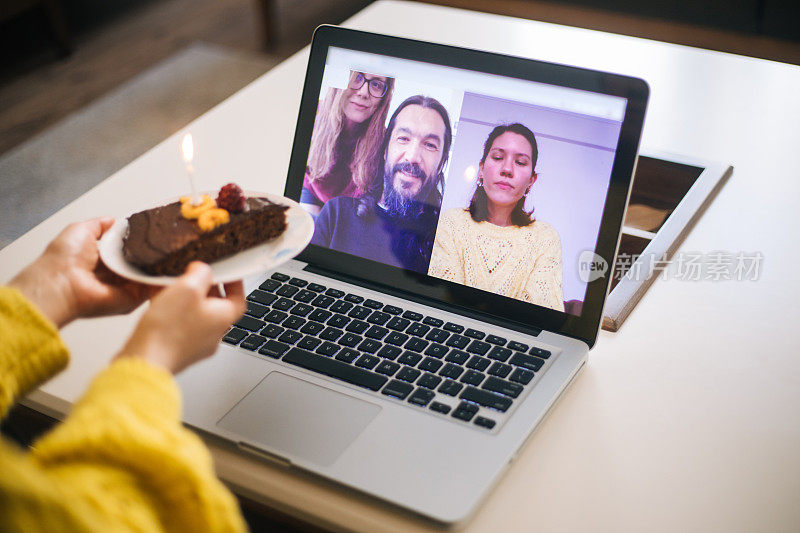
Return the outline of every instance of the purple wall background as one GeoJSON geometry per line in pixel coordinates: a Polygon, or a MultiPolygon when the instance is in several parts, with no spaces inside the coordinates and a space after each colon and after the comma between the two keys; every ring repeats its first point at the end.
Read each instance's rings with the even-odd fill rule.
{"type": "Polygon", "coordinates": [[[499,124],[519,122],[530,128],[536,135],[539,153],[536,169],[539,176],[530,193],[526,209],[535,208],[535,217],[552,225],[560,235],[562,248],[564,300],[584,299],[586,284],[578,277],[578,257],[583,250],[594,250],[621,124],[616,121],[474,94],[465,93],[446,178],[443,203],[443,210],[467,206],[475,187],[475,181],[484,143],[492,129],[499,124]]]}

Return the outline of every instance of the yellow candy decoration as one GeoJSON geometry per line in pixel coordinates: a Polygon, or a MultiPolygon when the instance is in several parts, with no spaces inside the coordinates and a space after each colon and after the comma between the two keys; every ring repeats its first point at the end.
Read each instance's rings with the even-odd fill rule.
{"type": "Polygon", "coordinates": [[[181,206],[181,215],[187,219],[197,219],[203,213],[211,209],[217,208],[215,200],[208,195],[203,194],[200,205],[193,205],[191,201],[191,197],[185,196],[180,198],[181,206]]]}
{"type": "Polygon", "coordinates": [[[205,232],[211,231],[217,227],[227,223],[230,221],[230,216],[227,210],[219,208],[212,208],[201,213],[198,218],[198,224],[201,230],[205,232]]]}

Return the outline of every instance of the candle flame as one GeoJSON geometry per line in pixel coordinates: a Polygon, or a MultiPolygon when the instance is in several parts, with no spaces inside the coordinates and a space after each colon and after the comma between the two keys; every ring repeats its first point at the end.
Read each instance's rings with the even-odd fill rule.
{"type": "Polygon", "coordinates": [[[193,153],[194,149],[193,144],[193,139],[191,133],[187,133],[183,138],[181,145],[181,149],[184,161],[187,163],[191,162],[193,158],[193,153]]]}

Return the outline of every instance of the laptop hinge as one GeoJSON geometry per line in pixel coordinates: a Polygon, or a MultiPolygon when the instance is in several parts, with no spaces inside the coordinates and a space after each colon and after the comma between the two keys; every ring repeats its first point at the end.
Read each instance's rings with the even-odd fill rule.
{"type": "Polygon", "coordinates": [[[303,269],[303,270],[375,291],[384,293],[420,304],[463,316],[472,319],[489,323],[501,327],[513,330],[527,335],[538,336],[542,330],[538,328],[479,312],[438,300],[403,291],[387,285],[371,282],[327,269],[308,264],[303,269]]]}

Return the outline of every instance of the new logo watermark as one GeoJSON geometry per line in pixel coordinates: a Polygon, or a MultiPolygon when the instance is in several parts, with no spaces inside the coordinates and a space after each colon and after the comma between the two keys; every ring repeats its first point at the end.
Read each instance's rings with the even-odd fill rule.
{"type": "Polygon", "coordinates": [[[586,283],[592,282],[606,276],[609,268],[608,262],[600,256],[590,250],[582,251],[579,257],[579,276],[582,281],[586,283]]]}

